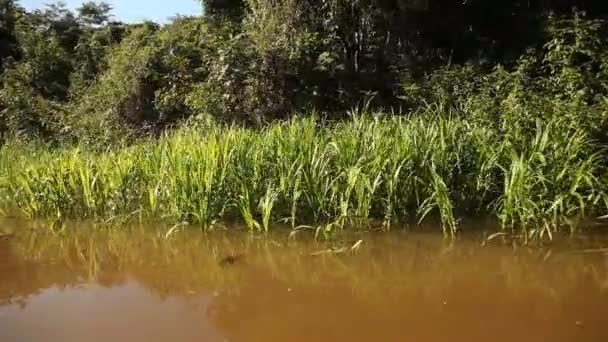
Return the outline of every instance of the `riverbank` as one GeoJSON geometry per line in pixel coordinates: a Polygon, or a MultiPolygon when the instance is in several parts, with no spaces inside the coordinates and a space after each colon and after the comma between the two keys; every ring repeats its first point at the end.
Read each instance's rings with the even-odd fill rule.
{"type": "Polygon", "coordinates": [[[365,114],[337,124],[323,125],[313,118],[295,119],[287,123],[277,123],[260,130],[217,124],[190,125],[130,146],[101,152],[78,146],[59,148],[7,144],[0,150],[0,202],[5,211],[32,217],[54,217],[88,219],[104,221],[119,217],[138,220],[155,219],[177,223],[186,222],[208,227],[221,220],[240,220],[251,230],[268,230],[278,221],[297,227],[315,222],[331,222],[325,229],[363,223],[370,219],[381,220],[386,228],[395,223],[422,219],[436,213],[441,218],[444,235],[454,235],[459,215],[488,215],[497,217],[505,228],[548,235],[565,227],[575,227],[578,219],[605,215],[607,199],[606,173],[602,162],[607,155],[590,140],[584,130],[564,125],[556,119],[536,122],[536,129],[527,131],[519,127],[503,130],[462,118],[439,115],[421,115],[411,118],[365,114]]]}

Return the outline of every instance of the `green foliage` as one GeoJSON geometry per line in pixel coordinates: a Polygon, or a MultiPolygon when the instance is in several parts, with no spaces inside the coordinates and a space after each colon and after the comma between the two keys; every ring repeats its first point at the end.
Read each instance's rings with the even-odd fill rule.
{"type": "Polygon", "coordinates": [[[0,193],[30,215],[85,213],[86,217],[103,218],[130,213],[196,222],[206,226],[219,219],[239,217],[252,229],[268,230],[274,222],[327,221],[326,231],[379,218],[389,228],[391,223],[439,214],[447,237],[456,233],[459,214],[495,214],[504,225],[529,235],[547,235],[588,215],[604,211],[608,136],[608,9],[582,0],[579,5],[593,17],[552,0],[537,6],[519,1],[496,0],[491,6],[482,2],[383,0],[248,0],[244,1],[203,1],[207,14],[201,17],[179,17],[163,26],[149,22],[130,25],[112,22],[109,4],[86,2],[75,14],[59,3],[30,13],[8,1],[0,2],[0,42],[3,60],[0,96],[0,134],[10,142],[29,140],[59,144],[62,148],[41,148],[40,162],[14,156],[20,150],[8,145],[0,154],[6,161],[0,193]],[[330,119],[293,118],[298,113],[330,119]],[[395,117],[366,113],[392,112],[395,117]],[[45,170],[54,158],[60,163],[45,170]]]}
{"type": "Polygon", "coordinates": [[[126,126],[132,131],[149,131],[201,112],[200,98],[194,96],[200,88],[202,83],[209,79],[217,49],[226,39],[210,29],[210,25],[206,20],[199,18],[179,18],[171,25],[161,28],[149,23],[132,29],[129,35],[112,49],[107,58],[108,68],[98,77],[97,81],[83,92],[81,98],[73,103],[72,114],[76,136],[89,137],[93,143],[107,143],[126,132],[123,128],[116,131],[116,126],[126,126]]]}
{"type": "Polygon", "coordinates": [[[232,20],[237,20],[241,18],[245,9],[246,0],[201,0],[204,11],[206,15],[215,16],[219,16],[231,19],[232,20]]]}
{"type": "Polygon", "coordinates": [[[17,135],[36,135],[47,136],[58,129],[60,124],[55,111],[57,102],[67,98],[68,86],[67,81],[64,76],[65,71],[70,68],[68,57],[57,38],[33,31],[21,31],[18,38],[22,47],[22,57],[24,62],[9,64],[4,71],[2,81],[2,89],[0,89],[0,120],[9,131],[17,135]]]}
{"type": "MultiPolygon", "coordinates": [[[[149,113],[151,106],[150,95],[154,91],[145,83],[152,70],[146,66],[156,51],[156,47],[150,43],[156,28],[149,26],[144,26],[136,29],[117,46],[111,53],[109,57],[109,67],[101,76],[98,81],[88,88],[79,100],[73,104],[74,108],[70,110],[72,124],[75,136],[92,139],[91,143],[95,143],[97,139],[113,139],[124,134],[124,130],[118,128],[120,118],[129,115],[131,120],[144,120],[149,113]]],[[[97,141],[104,144],[108,141],[97,141]]]]}
{"type": "Polygon", "coordinates": [[[16,8],[13,0],[1,0],[0,3],[0,73],[2,70],[5,58],[15,57],[17,51],[15,31],[15,16],[16,8]]]}
{"type": "Polygon", "coordinates": [[[278,118],[284,118],[297,108],[296,101],[310,104],[310,91],[305,88],[298,76],[313,71],[314,55],[312,59],[310,54],[315,52],[315,38],[313,34],[305,31],[300,19],[302,12],[295,0],[282,1],[248,1],[249,11],[243,22],[241,33],[233,34],[220,46],[211,66],[208,79],[199,85],[193,101],[201,111],[213,114],[229,120],[239,120],[257,124],[278,118]]]}
{"type": "Polygon", "coordinates": [[[292,227],[317,222],[331,222],[331,227],[346,227],[382,220],[385,227],[417,217],[421,220],[431,214],[441,217],[445,234],[452,237],[458,228],[457,215],[468,213],[497,216],[505,228],[529,237],[549,235],[565,227],[575,228],[577,221],[594,215],[605,215],[608,209],[605,166],[598,162],[605,150],[592,144],[585,131],[579,128],[564,129],[558,118],[543,123],[538,119],[536,132],[517,130],[506,133],[466,119],[450,118],[440,111],[429,111],[422,116],[406,118],[364,114],[330,128],[318,128],[314,119],[295,119],[282,124],[274,124],[261,131],[211,123],[183,128],[157,139],[151,138],[128,148],[100,153],[87,151],[85,146],[62,149],[38,147],[30,154],[17,145],[7,144],[0,152],[0,195],[2,206],[33,217],[53,215],[104,220],[117,217],[147,219],[163,218],[175,222],[186,221],[208,227],[218,220],[240,218],[250,229],[269,230],[279,221],[291,222],[292,227]]]}
{"type": "MultiPolygon", "coordinates": [[[[56,137],[68,132],[70,138],[104,144],[125,133],[124,126],[134,133],[157,131],[193,115],[210,115],[223,121],[260,125],[313,108],[332,118],[370,98],[369,106],[395,109],[425,110],[427,105],[439,105],[451,111],[464,111],[491,125],[510,126],[510,120],[523,120],[521,116],[504,114],[549,105],[556,112],[583,113],[585,106],[593,106],[592,113],[600,113],[605,105],[606,22],[600,9],[591,18],[551,2],[545,7],[526,9],[535,19],[526,23],[537,30],[527,35],[535,40],[526,46],[537,46],[524,53],[519,43],[502,41],[483,29],[484,24],[477,19],[481,9],[498,18],[497,10],[512,11],[514,23],[525,19],[518,4],[496,3],[496,10],[477,3],[451,4],[444,1],[410,1],[326,0],[316,3],[305,0],[248,0],[244,1],[204,1],[207,15],[200,18],[178,18],[163,27],[150,23],[127,25],[111,22],[110,5],[103,3],[86,2],[74,14],[59,3],[30,13],[17,10],[15,32],[21,58],[11,64],[2,79],[9,89],[21,89],[5,95],[4,126],[13,132],[21,129],[13,122],[38,122],[37,126],[49,126],[43,120],[55,122],[46,136],[56,137]],[[51,103],[60,113],[40,113],[34,118],[37,108],[27,108],[29,95],[51,103]],[[436,26],[442,10],[454,12],[454,27],[436,26]],[[500,58],[486,55],[484,41],[495,40],[492,47],[500,58]],[[444,42],[432,32],[432,25],[438,29],[446,38],[444,42]],[[21,77],[22,69],[33,70],[31,76],[21,77]],[[449,65],[437,69],[438,62],[449,65]],[[555,14],[543,15],[550,8],[555,14]]],[[[594,127],[598,136],[603,134],[605,119],[594,127]]],[[[536,115],[529,115],[528,125],[534,126],[536,115]]]]}
{"type": "Polygon", "coordinates": [[[109,46],[122,39],[121,24],[115,23],[99,27],[108,18],[109,8],[103,4],[88,3],[79,17],[67,9],[64,4],[58,3],[30,13],[14,8],[14,32],[19,51],[6,66],[1,79],[3,87],[0,91],[0,126],[12,134],[26,138],[40,137],[53,140],[65,135],[70,129],[66,105],[74,98],[79,96],[83,89],[96,79],[99,72],[105,68],[104,58],[109,46]],[[90,18],[95,17],[104,21],[92,23],[90,18]]]}
{"type": "Polygon", "coordinates": [[[112,9],[111,5],[107,3],[103,2],[97,3],[89,1],[82,4],[78,9],[79,19],[86,25],[92,26],[93,25],[101,25],[109,21],[111,16],[110,13],[112,9]]]}

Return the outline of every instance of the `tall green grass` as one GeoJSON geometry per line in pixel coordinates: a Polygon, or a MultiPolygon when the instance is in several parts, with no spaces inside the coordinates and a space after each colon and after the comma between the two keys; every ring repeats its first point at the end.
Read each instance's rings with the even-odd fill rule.
{"type": "Polygon", "coordinates": [[[539,120],[533,130],[515,126],[507,130],[459,117],[431,113],[409,117],[387,116],[367,114],[356,115],[350,120],[331,125],[322,125],[313,118],[302,118],[271,125],[262,130],[215,124],[186,126],[156,139],[149,139],[128,147],[102,152],[89,150],[84,146],[64,148],[30,147],[7,144],[0,151],[0,204],[6,212],[17,210],[28,217],[57,216],[107,221],[131,219],[188,222],[208,228],[223,220],[239,220],[252,230],[270,230],[277,222],[288,223],[294,229],[307,224],[323,222],[326,228],[353,227],[370,222],[381,222],[384,227],[433,215],[440,217],[444,235],[453,237],[458,228],[458,215],[495,215],[506,229],[538,237],[548,236],[565,227],[574,228],[580,219],[605,215],[607,210],[605,151],[591,140],[585,130],[555,119],[539,120]]]}

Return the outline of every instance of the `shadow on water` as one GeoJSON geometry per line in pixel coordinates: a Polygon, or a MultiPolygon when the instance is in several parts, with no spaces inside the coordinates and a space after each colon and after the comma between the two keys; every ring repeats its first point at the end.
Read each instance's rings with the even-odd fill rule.
{"type": "Polygon", "coordinates": [[[478,238],[464,238],[450,244],[434,234],[377,233],[343,237],[331,242],[317,242],[306,236],[289,239],[283,235],[258,236],[249,234],[182,232],[165,239],[162,233],[150,227],[107,230],[78,227],[59,233],[42,230],[32,231],[18,227],[14,238],[0,241],[0,341],[323,341],[405,341],[608,341],[608,257],[601,248],[608,246],[608,238],[601,235],[580,236],[532,248],[517,247],[497,241],[482,246],[478,238]]]}

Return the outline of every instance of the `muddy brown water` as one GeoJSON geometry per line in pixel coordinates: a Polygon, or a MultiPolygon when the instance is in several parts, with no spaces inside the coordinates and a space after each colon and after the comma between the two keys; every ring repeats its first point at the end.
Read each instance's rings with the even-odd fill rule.
{"type": "Polygon", "coordinates": [[[542,246],[522,247],[496,240],[482,247],[480,236],[464,237],[453,243],[445,242],[439,234],[403,233],[399,232],[350,234],[328,242],[318,242],[304,235],[289,240],[285,233],[265,236],[236,233],[203,234],[196,231],[179,232],[166,239],[163,231],[147,228],[111,230],[79,228],[56,234],[43,229],[30,230],[11,226],[16,236],[0,240],[0,341],[336,341],[608,341],[608,255],[602,252],[608,245],[608,238],[602,235],[590,235],[565,238],[542,246]]]}

